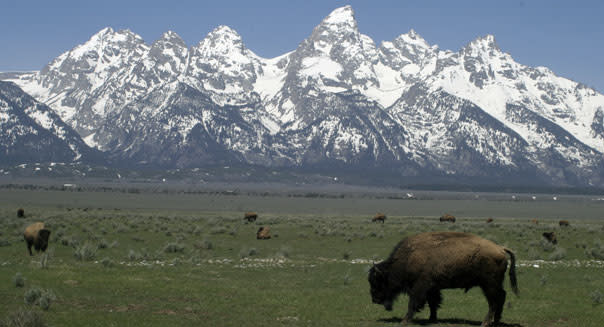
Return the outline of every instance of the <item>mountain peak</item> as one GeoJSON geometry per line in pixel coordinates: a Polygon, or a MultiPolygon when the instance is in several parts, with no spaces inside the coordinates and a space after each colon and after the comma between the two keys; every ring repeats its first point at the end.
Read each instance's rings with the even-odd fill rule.
{"type": "Polygon", "coordinates": [[[243,52],[245,49],[242,38],[235,30],[225,25],[220,25],[213,30],[202,40],[200,42],[197,47],[204,53],[227,53],[236,49],[238,51],[243,52]]]}
{"type": "Polygon", "coordinates": [[[230,27],[225,25],[220,25],[213,30],[209,33],[208,33],[207,37],[214,38],[227,38],[232,39],[241,40],[241,37],[237,31],[230,27]]]}
{"type": "Polygon", "coordinates": [[[345,24],[353,26],[356,26],[356,21],[354,17],[354,12],[351,6],[347,5],[348,6],[341,7],[334,10],[322,21],[322,24],[345,24]]]}
{"type": "Polygon", "coordinates": [[[174,43],[184,47],[186,45],[183,39],[176,33],[172,31],[168,31],[164,33],[163,33],[160,39],[155,42],[165,42],[174,43]]]}
{"type": "Polygon", "coordinates": [[[487,51],[494,50],[500,50],[495,40],[494,36],[489,34],[485,36],[479,37],[469,43],[465,48],[467,49],[471,49],[487,51]]]}

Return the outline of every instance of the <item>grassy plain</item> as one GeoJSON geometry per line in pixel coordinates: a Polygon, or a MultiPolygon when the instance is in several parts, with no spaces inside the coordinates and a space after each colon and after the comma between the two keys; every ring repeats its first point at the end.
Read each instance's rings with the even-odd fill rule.
{"type": "MultiPolygon", "coordinates": [[[[525,198],[513,201],[510,196],[476,196],[443,194],[425,195],[417,200],[357,194],[337,195],[305,194],[293,197],[286,194],[258,195],[211,193],[202,194],[38,191],[0,189],[0,320],[17,312],[35,313],[52,326],[398,326],[406,307],[407,297],[403,295],[397,301],[393,313],[371,303],[366,273],[372,262],[384,259],[400,239],[423,231],[450,230],[472,232],[511,248],[516,252],[520,297],[511,294],[507,277],[505,284],[508,296],[503,315],[504,324],[514,326],[601,326],[604,319],[604,203],[587,197],[565,197],[557,201],[525,198]],[[44,221],[52,231],[50,247],[45,255],[28,256],[21,231],[33,221],[44,221]],[[51,299],[46,311],[40,303],[25,304],[26,293],[38,288],[51,299]],[[259,226],[270,226],[271,240],[255,240],[255,234],[259,226]],[[556,231],[559,245],[553,247],[541,238],[543,231],[556,231]],[[255,223],[243,222],[243,211],[256,210],[260,216],[255,223]],[[370,223],[370,218],[377,212],[384,212],[388,217],[385,224],[370,223]],[[457,217],[457,223],[439,223],[438,216],[449,212],[457,217]],[[571,227],[559,228],[558,219],[569,219],[571,227]],[[16,218],[18,207],[25,208],[26,218],[16,218]],[[22,287],[16,286],[19,274],[24,282],[22,287]],[[487,217],[493,217],[494,223],[486,224],[487,217]],[[539,219],[538,226],[529,221],[534,218],[539,219]]],[[[478,326],[487,311],[486,301],[478,288],[465,293],[461,290],[445,290],[438,326],[478,326]]],[[[428,308],[416,316],[415,325],[427,325],[428,308]]]]}

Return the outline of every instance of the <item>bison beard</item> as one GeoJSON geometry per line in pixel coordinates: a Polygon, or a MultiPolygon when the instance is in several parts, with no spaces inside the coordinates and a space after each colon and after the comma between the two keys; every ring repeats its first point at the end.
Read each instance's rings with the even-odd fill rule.
{"type": "Polygon", "coordinates": [[[500,321],[506,295],[503,284],[507,263],[506,254],[510,256],[511,264],[509,273],[512,289],[517,296],[518,292],[515,270],[515,257],[513,252],[492,242],[472,234],[453,232],[434,232],[419,234],[402,240],[394,249],[388,259],[374,265],[369,272],[370,290],[373,302],[384,306],[386,310],[391,311],[394,300],[403,292],[409,295],[408,311],[403,319],[403,324],[407,322],[428,303],[430,310],[430,321],[436,321],[438,309],[442,301],[441,289],[460,288],[467,290],[475,286],[480,286],[488,302],[489,310],[482,324],[487,327],[493,320],[496,324],[500,321]]]}

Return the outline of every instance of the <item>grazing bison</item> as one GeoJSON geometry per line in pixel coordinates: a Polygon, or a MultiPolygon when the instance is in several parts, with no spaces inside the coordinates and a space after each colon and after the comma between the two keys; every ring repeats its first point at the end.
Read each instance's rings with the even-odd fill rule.
{"type": "Polygon", "coordinates": [[[372,222],[380,222],[384,223],[386,219],[386,215],[382,213],[378,213],[372,218],[372,222]]]}
{"type": "Polygon", "coordinates": [[[257,217],[258,217],[256,213],[254,212],[245,212],[244,215],[244,220],[247,220],[248,222],[252,222],[256,221],[257,217]]]}
{"type": "Polygon", "coordinates": [[[17,216],[18,218],[22,218],[25,217],[24,210],[23,208],[19,208],[17,211],[17,216]]]}
{"type": "Polygon", "coordinates": [[[40,250],[43,252],[47,249],[49,237],[51,232],[44,227],[44,223],[38,222],[28,226],[24,232],[24,236],[30,256],[33,255],[31,250],[32,244],[38,253],[40,250]]]}
{"type": "Polygon", "coordinates": [[[554,232],[545,232],[542,234],[544,238],[548,240],[549,242],[553,244],[557,244],[557,238],[554,232]]]}
{"type": "Polygon", "coordinates": [[[268,227],[260,227],[257,232],[257,239],[269,239],[271,238],[270,233],[270,228],[268,227]]]}
{"type": "Polygon", "coordinates": [[[453,224],[456,220],[456,218],[454,216],[447,213],[440,217],[440,221],[443,222],[453,222],[453,224]]]}
{"type": "Polygon", "coordinates": [[[515,255],[511,250],[469,233],[451,232],[430,232],[420,234],[403,239],[394,249],[387,259],[373,266],[369,272],[370,291],[373,303],[384,305],[386,310],[392,310],[393,303],[399,294],[404,293],[409,295],[408,311],[403,319],[403,324],[409,322],[415,313],[419,311],[428,303],[430,310],[430,320],[434,322],[437,318],[437,311],[442,300],[441,289],[460,288],[467,290],[475,286],[479,286],[487,298],[489,309],[482,325],[487,327],[493,320],[496,324],[500,321],[506,296],[503,286],[504,277],[508,262],[506,253],[510,256],[511,262],[509,273],[512,289],[518,295],[517,281],[515,271],[515,255]]]}
{"type": "Polygon", "coordinates": [[[493,218],[488,218],[486,221],[486,223],[492,223],[494,221],[493,218]]]}
{"type": "Polygon", "coordinates": [[[569,221],[567,220],[560,220],[559,222],[559,226],[562,227],[568,227],[569,225],[569,221]]]}

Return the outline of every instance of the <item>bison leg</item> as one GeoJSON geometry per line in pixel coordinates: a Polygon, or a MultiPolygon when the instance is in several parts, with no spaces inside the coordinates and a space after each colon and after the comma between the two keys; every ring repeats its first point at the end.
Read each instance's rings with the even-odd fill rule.
{"type": "Polygon", "coordinates": [[[424,306],[426,302],[426,292],[414,292],[409,295],[408,310],[402,321],[403,324],[406,324],[411,321],[415,313],[420,311],[424,306]]]}
{"type": "Polygon", "coordinates": [[[28,242],[27,243],[27,248],[29,252],[30,256],[33,256],[32,249],[31,251],[32,243],[28,242]]]}
{"type": "Polygon", "coordinates": [[[501,289],[500,289],[498,294],[497,297],[497,302],[495,306],[494,321],[496,324],[500,322],[504,305],[506,296],[506,294],[505,290],[501,289]]]}
{"type": "Polygon", "coordinates": [[[428,295],[427,300],[429,305],[430,311],[430,316],[429,320],[432,322],[436,322],[437,320],[437,309],[439,308],[442,301],[442,295],[440,290],[433,290],[428,293],[428,295]]]}
{"type": "Polygon", "coordinates": [[[490,326],[492,321],[499,322],[503,308],[503,304],[505,300],[505,292],[502,288],[498,287],[494,287],[486,288],[482,287],[483,291],[487,299],[489,307],[489,310],[481,326],[490,326]]]}

